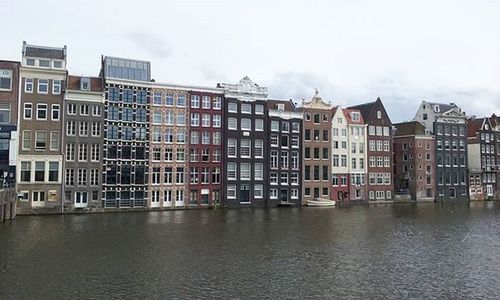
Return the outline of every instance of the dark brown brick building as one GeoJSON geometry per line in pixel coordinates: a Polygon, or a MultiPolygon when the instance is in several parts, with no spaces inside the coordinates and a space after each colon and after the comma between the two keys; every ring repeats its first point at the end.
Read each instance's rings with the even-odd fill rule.
{"type": "Polygon", "coordinates": [[[423,125],[416,121],[401,123],[394,125],[396,130],[393,141],[394,159],[394,190],[396,194],[406,194],[410,195],[412,200],[423,201],[435,201],[435,141],[434,137],[423,125]]]}

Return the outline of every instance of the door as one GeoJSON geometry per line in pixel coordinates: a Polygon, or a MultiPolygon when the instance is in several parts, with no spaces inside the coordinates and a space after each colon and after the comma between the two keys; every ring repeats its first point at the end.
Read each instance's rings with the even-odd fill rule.
{"type": "Polygon", "coordinates": [[[43,191],[34,191],[33,193],[32,202],[32,206],[35,207],[40,207],[45,205],[45,192],[43,191]]]}
{"type": "Polygon", "coordinates": [[[450,194],[450,198],[455,198],[456,196],[456,189],[454,188],[450,188],[449,190],[450,194]]]}
{"type": "Polygon", "coordinates": [[[170,190],[165,190],[164,192],[163,207],[168,207],[172,206],[172,191],[170,190]]]}
{"type": "Polygon", "coordinates": [[[156,190],[151,192],[151,207],[159,207],[160,205],[160,191],[156,190]]]}
{"type": "Polygon", "coordinates": [[[75,208],[80,208],[87,207],[88,205],[88,193],[83,191],[79,191],[75,192],[75,208]]]}
{"type": "Polygon", "coordinates": [[[488,197],[493,196],[493,186],[491,185],[487,185],[486,188],[486,193],[488,197]]]}
{"type": "Polygon", "coordinates": [[[287,202],[289,201],[288,196],[288,191],[287,189],[284,189],[280,190],[280,202],[287,202]]]}
{"type": "Polygon", "coordinates": [[[250,203],[250,189],[248,184],[241,184],[240,189],[240,202],[243,203],[250,203]]]}

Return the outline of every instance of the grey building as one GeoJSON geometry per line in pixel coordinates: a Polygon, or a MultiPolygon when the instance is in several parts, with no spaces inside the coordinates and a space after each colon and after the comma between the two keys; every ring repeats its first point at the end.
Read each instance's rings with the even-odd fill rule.
{"type": "Polygon", "coordinates": [[[435,135],[436,143],[435,168],[436,174],[436,199],[439,200],[449,199],[454,200],[469,200],[467,149],[467,119],[465,113],[457,106],[453,103],[448,104],[432,103],[423,101],[420,106],[414,119],[422,124],[435,135]]]}
{"type": "Polygon", "coordinates": [[[275,206],[279,204],[291,204],[297,206],[301,206],[302,174],[302,124],[303,114],[300,112],[296,112],[295,104],[291,101],[268,100],[267,103],[268,112],[267,125],[269,139],[266,148],[266,152],[268,160],[266,164],[269,181],[266,184],[268,193],[266,194],[267,206],[275,206]]]}
{"type": "Polygon", "coordinates": [[[120,208],[121,209],[141,207],[146,207],[148,196],[147,184],[149,160],[149,135],[150,69],[150,62],[110,57],[103,57],[101,75],[104,79],[105,98],[104,105],[103,184],[102,205],[104,209],[120,208]]]}
{"type": "Polygon", "coordinates": [[[102,160],[103,130],[103,106],[104,98],[102,78],[72,76],[68,76],[64,105],[64,134],[63,138],[64,166],[64,211],[76,211],[80,210],[91,211],[99,210],[101,206],[101,196],[103,167],[102,160]]]}
{"type": "Polygon", "coordinates": [[[265,166],[267,159],[264,151],[267,144],[266,108],[267,88],[259,86],[246,77],[236,84],[219,83],[218,87],[223,89],[225,95],[224,120],[224,133],[226,144],[223,155],[224,175],[223,187],[226,189],[223,193],[223,205],[227,207],[266,206],[266,198],[267,174],[265,166]]]}
{"type": "Polygon", "coordinates": [[[21,86],[19,107],[20,111],[19,128],[19,153],[16,168],[17,189],[21,196],[18,205],[18,213],[31,213],[35,211],[46,213],[57,213],[62,211],[62,166],[63,162],[62,155],[62,112],[66,74],[66,46],[61,48],[30,45],[23,42],[21,67],[20,72],[21,86]]]}

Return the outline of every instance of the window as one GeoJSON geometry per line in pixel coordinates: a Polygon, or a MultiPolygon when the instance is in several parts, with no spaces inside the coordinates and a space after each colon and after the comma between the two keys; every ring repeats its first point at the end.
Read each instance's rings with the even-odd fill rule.
{"type": "Polygon", "coordinates": [[[52,106],[52,110],[51,119],[54,121],[58,121],[60,118],[60,105],[56,104],[53,104],[52,106]]]}
{"type": "Polygon", "coordinates": [[[36,162],[35,163],[35,182],[44,182],[45,180],[45,162],[43,161],[38,161],[36,162]]]}
{"type": "Polygon", "coordinates": [[[12,88],[12,70],[0,69],[0,90],[5,91],[10,91],[12,88]]]}
{"type": "Polygon", "coordinates": [[[227,176],[229,180],[236,180],[236,175],[237,171],[236,167],[236,163],[228,163],[227,166],[227,176]]]}
{"type": "Polygon", "coordinates": [[[90,172],[90,184],[91,186],[95,186],[99,185],[99,174],[100,170],[98,169],[91,169],[90,172]]]}
{"type": "Polygon", "coordinates": [[[87,184],[87,169],[78,169],[78,176],[77,183],[79,186],[83,186],[87,184]]]}
{"type": "Polygon", "coordinates": [[[185,143],[186,139],[186,134],[184,130],[179,130],[177,131],[176,142],[181,144],[185,143]]]}
{"type": "Polygon", "coordinates": [[[320,122],[320,114],[314,114],[313,118],[313,122],[316,124],[319,124],[320,122]]]}
{"type": "Polygon", "coordinates": [[[264,113],[264,109],[263,105],[256,104],[255,107],[255,114],[262,114],[264,113]]]}
{"type": "Polygon", "coordinates": [[[202,108],[205,109],[210,109],[211,103],[211,97],[209,96],[203,96],[202,104],[202,108]]]}
{"type": "Polygon", "coordinates": [[[82,136],[87,136],[88,134],[88,122],[80,122],[79,127],[79,135],[82,136]]]}
{"type": "Polygon", "coordinates": [[[255,184],[254,187],[254,197],[257,198],[263,198],[263,185],[261,184],[255,184]]]}
{"type": "Polygon", "coordinates": [[[254,165],[254,179],[257,180],[263,180],[263,164],[261,163],[257,163],[255,164],[254,165]]]}
{"type": "Polygon", "coordinates": [[[162,122],[162,115],[160,111],[154,111],[153,114],[153,124],[161,124],[162,122]]]}
{"type": "Polygon", "coordinates": [[[217,114],[216,114],[212,116],[213,127],[216,128],[220,128],[221,126],[221,115],[217,114]]]}
{"type": "Polygon", "coordinates": [[[202,133],[202,144],[206,145],[210,144],[210,132],[206,131],[205,131],[203,132],[202,133]]]}
{"type": "Polygon", "coordinates": [[[237,130],[237,119],[233,117],[229,117],[228,120],[228,129],[233,130],[237,130]]]}
{"type": "Polygon", "coordinates": [[[26,78],[25,81],[25,92],[28,93],[32,93],[33,91],[33,79],[31,78],[26,78]]]}
{"type": "Polygon", "coordinates": [[[250,163],[241,163],[240,166],[240,180],[250,180],[251,174],[251,172],[250,163]]]}
{"type": "Polygon", "coordinates": [[[100,145],[98,144],[92,144],[91,147],[91,161],[95,161],[95,162],[99,161],[100,157],[100,145]]]}
{"type": "Polygon", "coordinates": [[[185,149],[177,149],[176,152],[176,161],[181,162],[185,160],[185,149]]]}
{"type": "Polygon", "coordinates": [[[173,172],[171,167],[166,167],[164,171],[164,183],[169,184],[171,184],[173,181],[173,172]]]}
{"type": "Polygon", "coordinates": [[[46,148],[46,139],[47,141],[46,131],[36,131],[35,134],[35,150],[45,150],[46,148]]]}
{"type": "Polygon", "coordinates": [[[185,117],[186,117],[184,112],[178,112],[177,114],[177,118],[176,125],[183,126],[185,125],[185,117]]]}
{"type": "Polygon", "coordinates": [[[22,137],[22,150],[30,150],[31,148],[31,130],[23,130],[22,137]]]}
{"type": "Polygon", "coordinates": [[[271,189],[270,192],[270,198],[273,199],[277,199],[278,197],[278,190],[276,189],[271,189]]]}
{"type": "Polygon", "coordinates": [[[184,168],[182,167],[177,167],[176,172],[176,182],[177,184],[181,184],[184,183],[184,168]]]}
{"type": "Polygon", "coordinates": [[[215,110],[219,110],[221,109],[222,99],[221,97],[214,97],[213,100],[213,109],[215,110]]]}
{"type": "Polygon", "coordinates": [[[213,155],[212,161],[215,162],[220,162],[221,160],[221,150],[219,149],[214,149],[212,152],[212,157],[213,155]]]}
{"type": "Polygon", "coordinates": [[[43,94],[47,94],[48,92],[48,80],[40,79],[38,79],[38,93],[43,94]]]}
{"type": "Polygon", "coordinates": [[[59,181],[59,162],[55,161],[57,162],[49,162],[49,177],[48,181],[51,182],[55,182],[59,181]]]}
{"type": "Polygon", "coordinates": [[[231,102],[229,102],[228,105],[228,112],[237,113],[237,103],[231,102]]]}
{"type": "Polygon", "coordinates": [[[284,185],[288,185],[288,173],[281,173],[280,176],[280,183],[284,185]]]}
{"type": "Polygon", "coordinates": [[[258,131],[263,131],[264,129],[264,121],[261,119],[255,119],[255,130],[258,131]]]}
{"type": "Polygon", "coordinates": [[[251,130],[251,119],[247,118],[242,118],[241,121],[241,130],[251,130]]]}
{"type": "Polygon", "coordinates": [[[68,168],[65,172],[65,185],[69,186],[73,186],[74,185],[75,175],[74,169],[68,168]]]}
{"type": "Polygon", "coordinates": [[[377,113],[377,119],[381,119],[382,118],[382,114],[380,110],[378,110],[377,113]]]}
{"type": "Polygon", "coordinates": [[[57,151],[59,148],[59,132],[57,131],[52,131],[50,134],[50,150],[55,151],[57,151]]]}
{"type": "Polygon", "coordinates": [[[32,119],[32,109],[33,107],[31,103],[25,103],[24,106],[24,119],[32,119]]]}
{"type": "Polygon", "coordinates": [[[87,145],[85,144],[79,144],[78,147],[79,151],[78,152],[78,160],[81,161],[87,161],[88,157],[88,155],[87,150],[88,152],[87,145]]]}
{"type": "Polygon", "coordinates": [[[236,197],[236,185],[228,185],[227,190],[227,197],[230,199],[235,199],[236,197]]]}
{"type": "Polygon", "coordinates": [[[92,135],[94,137],[99,137],[101,134],[101,124],[98,122],[92,122],[91,136],[92,135]]]}
{"type": "Polygon", "coordinates": [[[21,164],[21,176],[20,181],[23,182],[30,182],[31,180],[31,162],[27,161],[22,161],[21,164]]]}
{"type": "Polygon", "coordinates": [[[159,92],[154,92],[153,95],[153,105],[161,105],[162,103],[162,94],[159,92]]]}
{"type": "Polygon", "coordinates": [[[279,146],[278,141],[278,135],[276,134],[272,134],[270,138],[270,142],[271,146],[277,146],[275,147],[279,146]]]}
{"type": "Polygon", "coordinates": [[[208,114],[203,114],[202,117],[202,127],[210,127],[210,115],[208,114]]]}
{"type": "Polygon", "coordinates": [[[281,151],[281,168],[286,169],[288,169],[288,152],[286,151],[281,151]]]}
{"type": "Polygon", "coordinates": [[[279,122],[277,121],[272,121],[271,124],[271,131],[279,131],[279,122]]]}
{"type": "Polygon", "coordinates": [[[43,103],[39,103],[38,105],[37,103],[37,120],[47,120],[47,113],[48,105],[43,103]]]}
{"type": "Polygon", "coordinates": [[[262,158],[263,156],[263,140],[261,139],[256,139],[254,142],[254,153],[255,157],[262,158]]]}
{"type": "Polygon", "coordinates": [[[210,159],[210,153],[209,149],[203,149],[201,154],[202,160],[202,162],[208,162],[210,161],[209,157],[210,159]]]}
{"type": "Polygon", "coordinates": [[[56,94],[60,94],[61,92],[61,80],[53,80],[53,86],[52,93],[56,95],[56,94]]]}
{"type": "Polygon", "coordinates": [[[251,114],[251,104],[246,103],[242,103],[241,106],[241,113],[246,114],[251,114]]]}
{"type": "Polygon", "coordinates": [[[219,131],[211,133],[213,134],[212,141],[213,145],[221,145],[222,139],[222,133],[219,131]]]}
{"type": "Polygon", "coordinates": [[[191,108],[199,108],[200,104],[200,96],[198,95],[191,95],[191,108]]]}
{"type": "Polygon", "coordinates": [[[271,168],[278,168],[278,151],[274,150],[272,150],[270,156],[271,154],[271,168]]]}
{"type": "Polygon", "coordinates": [[[248,139],[242,139],[240,142],[240,156],[243,157],[250,157],[251,155],[251,141],[248,139]]]}

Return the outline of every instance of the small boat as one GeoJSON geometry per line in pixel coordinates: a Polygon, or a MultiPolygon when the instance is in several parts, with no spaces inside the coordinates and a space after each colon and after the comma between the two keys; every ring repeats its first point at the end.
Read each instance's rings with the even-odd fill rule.
{"type": "Polygon", "coordinates": [[[326,199],[316,198],[317,199],[307,200],[307,206],[317,206],[315,207],[324,206],[335,206],[336,202],[333,200],[326,199]]]}

